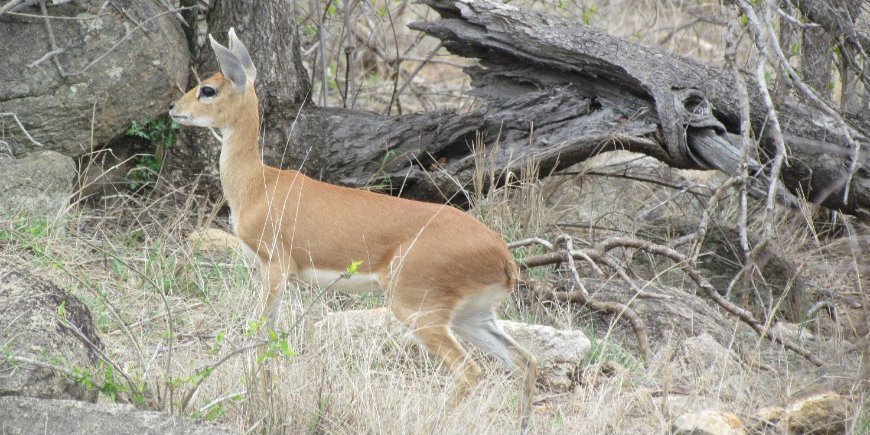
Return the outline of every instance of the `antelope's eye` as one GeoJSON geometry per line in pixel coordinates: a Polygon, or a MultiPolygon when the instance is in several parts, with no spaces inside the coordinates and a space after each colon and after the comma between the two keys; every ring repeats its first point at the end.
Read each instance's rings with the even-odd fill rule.
{"type": "Polygon", "coordinates": [[[214,87],[206,85],[200,88],[199,96],[209,98],[213,97],[217,94],[217,90],[214,87]]]}

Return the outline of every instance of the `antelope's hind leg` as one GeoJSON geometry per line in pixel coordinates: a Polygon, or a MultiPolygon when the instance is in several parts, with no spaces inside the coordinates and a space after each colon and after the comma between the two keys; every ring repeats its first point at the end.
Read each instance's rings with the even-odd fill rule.
{"type": "Polygon", "coordinates": [[[446,308],[422,308],[393,301],[390,306],[394,315],[412,330],[428,351],[438,356],[448,369],[456,378],[448,407],[452,408],[459,404],[467,395],[470,389],[478,382],[481,372],[480,368],[470,357],[453,335],[450,326],[452,314],[452,309],[446,308]]]}
{"type": "Polygon", "coordinates": [[[517,381],[519,385],[519,410],[521,430],[524,434],[527,430],[532,410],[532,399],[537,373],[537,360],[531,353],[517,343],[503,331],[496,319],[494,312],[494,305],[505,292],[492,293],[479,296],[473,296],[464,302],[453,318],[453,326],[456,333],[466,339],[485,353],[494,357],[502,363],[517,381]]]}

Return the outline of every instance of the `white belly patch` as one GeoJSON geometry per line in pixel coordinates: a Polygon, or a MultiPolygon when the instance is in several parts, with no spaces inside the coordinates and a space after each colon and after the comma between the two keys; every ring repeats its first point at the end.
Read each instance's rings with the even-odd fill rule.
{"type": "Polygon", "coordinates": [[[307,269],[299,272],[299,279],[313,286],[316,286],[324,289],[328,288],[338,291],[348,293],[377,292],[383,292],[380,283],[379,276],[375,274],[358,273],[346,278],[342,278],[343,271],[322,270],[307,269]]]}

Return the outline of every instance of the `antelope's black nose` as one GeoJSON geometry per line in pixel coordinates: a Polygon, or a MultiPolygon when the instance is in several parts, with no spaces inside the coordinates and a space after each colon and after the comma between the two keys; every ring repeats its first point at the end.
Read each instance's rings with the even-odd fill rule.
{"type": "Polygon", "coordinates": [[[169,105],[169,109],[172,110],[174,107],[175,103],[173,102],[172,101],[169,105]]]}

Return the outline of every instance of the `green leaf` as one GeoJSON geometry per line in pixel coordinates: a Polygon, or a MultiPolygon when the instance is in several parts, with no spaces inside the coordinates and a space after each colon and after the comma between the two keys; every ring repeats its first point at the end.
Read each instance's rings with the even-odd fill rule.
{"type": "Polygon", "coordinates": [[[345,275],[349,277],[354,275],[358,272],[358,268],[363,262],[362,260],[356,261],[358,260],[353,260],[350,265],[346,267],[345,275]]]}
{"type": "Polygon", "coordinates": [[[261,327],[261,322],[253,320],[249,320],[247,323],[246,332],[249,336],[254,334],[254,333],[258,332],[261,327]]]}
{"type": "Polygon", "coordinates": [[[584,8],[582,15],[582,22],[586,25],[590,25],[594,16],[596,12],[596,8],[595,5],[584,8]]]}
{"type": "Polygon", "coordinates": [[[295,352],[293,352],[289,345],[289,344],[286,339],[279,341],[279,348],[283,356],[289,358],[295,356],[295,352]]]}

